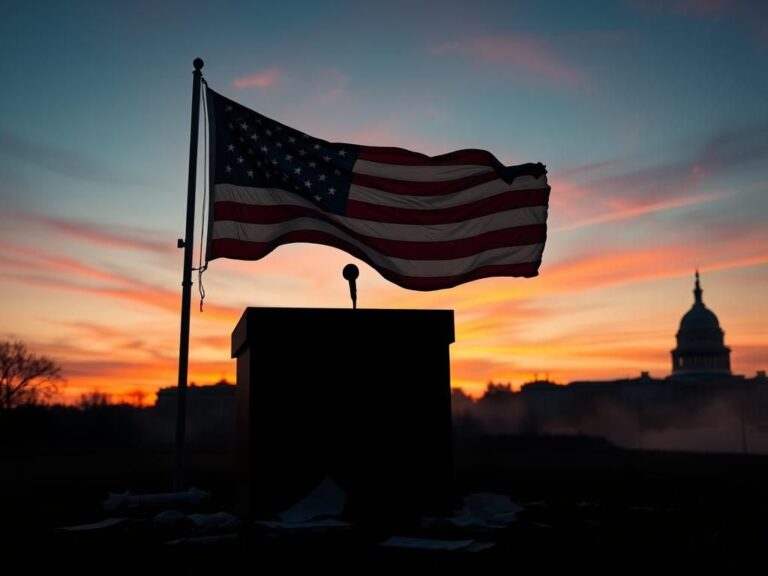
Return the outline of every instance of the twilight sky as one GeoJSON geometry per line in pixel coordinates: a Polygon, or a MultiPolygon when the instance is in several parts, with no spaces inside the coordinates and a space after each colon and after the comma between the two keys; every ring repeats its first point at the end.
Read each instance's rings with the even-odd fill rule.
{"type": "MultiPolygon", "coordinates": [[[[552,188],[547,246],[538,279],[482,279],[451,290],[422,293],[397,288],[360,261],[359,302],[361,307],[448,308],[456,311],[457,339],[452,348],[452,384],[478,395],[489,380],[522,384],[538,375],[558,381],[635,376],[643,369],[658,377],[667,376],[679,318],[692,305],[693,270],[701,269],[705,303],[720,316],[735,373],[751,375],[768,364],[768,3],[757,0],[466,1],[102,2],[45,2],[4,0],[0,28],[0,200],[0,338],[16,337],[61,362],[68,380],[64,401],[96,389],[119,398],[176,384],[182,252],[174,246],[184,229],[192,60],[202,56],[206,80],[217,91],[279,121],[326,140],[407,148],[432,155],[470,147],[488,149],[506,164],[540,161],[547,165],[552,188]]],[[[330,247],[290,244],[258,262],[214,261],[204,278],[207,297],[203,314],[193,300],[190,377],[200,384],[235,376],[229,356],[230,333],[245,306],[348,307],[348,290],[340,269],[354,259],[330,247]]]]}

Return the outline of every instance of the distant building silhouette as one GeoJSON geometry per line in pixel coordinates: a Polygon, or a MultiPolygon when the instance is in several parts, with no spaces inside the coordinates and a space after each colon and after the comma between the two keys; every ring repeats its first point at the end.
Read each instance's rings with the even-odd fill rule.
{"type": "Polygon", "coordinates": [[[672,357],[672,378],[697,378],[731,374],[730,361],[730,348],[724,345],[724,332],[721,328],[717,317],[703,302],[699,274],[697,270],[694,292],[694,303],[691,309],[682,317],[679,330],[676,335],[677,347],[671,351],[672,357]]]}
{"type": "Polygon", "coordinates": [[[700,278],[696,271],[693,307],[682,316],[676,337],[677,345],[672,352],[672,373],[666,376],[654,377],[644,370],[639,377],[597,381],[574,381],[564,385],[539,379],[523,384],[519,392],[514,392],[504,385],[491,383],[481,399],[473,403],[465,401],[458,395],[454,396],[454,413],[472,425],[465,427],[472,433],[584,434],[606,437],[617,443],[627,446],[658,449],[662,448],[727,451],[756,451],[768,453],[768,379],[764,370],[751,377],[731,373],[730,348],[724,344],[724,332],[716,315],[703,302],[700,278]]]}
{"type": "MultiPolygon", "coordinates": [[[[224,379],[215,384],[199,386],[191,383],[187,390],[187,439],[193,444],[233,444],[235,428],[235,386],[224,379]]],[[[165,436],[172,438],[173,427],[175,422],[177,406],[177,386],[158,389],[154,411],[159,420],[166,425],[165,436]]]]}

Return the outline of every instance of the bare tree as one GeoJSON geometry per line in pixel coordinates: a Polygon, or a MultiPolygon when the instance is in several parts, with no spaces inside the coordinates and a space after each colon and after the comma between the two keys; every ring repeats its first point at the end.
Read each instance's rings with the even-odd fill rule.
{"type": "Polygon", "coordinates": [[[49,397],[58,390],[58,384],[63,380],[60,366],[53,360],[45,356],[39,356],[30,352],[22,341],[10,341],[0,342],[0,409],[7,409],[26,404],[35,404],[49,397]]]}
{"type": "Polygon", "coordinates": [[[79,404],[78,402],[78,407],[84,410],[95,408],[102,408],[111,404],[112,402],[112,398],[110,394],[104,393],[98,390],[81,394],[79,404]]]}

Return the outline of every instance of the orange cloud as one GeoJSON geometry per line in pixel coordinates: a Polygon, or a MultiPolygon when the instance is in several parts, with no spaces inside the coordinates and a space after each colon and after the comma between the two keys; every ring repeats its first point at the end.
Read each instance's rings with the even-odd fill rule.
{"type": "Polygon", "coordinates": [[[676,208],[680,208],[723,199],[732,196],[735,192],[726,192],[706,193],[671,199],[664,201],[653,202],[647,205],[622,207],[622,203],[618,202],[615,210],[553,228],[553,232],[562,232],[604,223],[635,218],[641,216],[658,212],[665,212],[676,208]]]}
{"type": "Polygon", "coordinates": [[[111,248],[123,248],[131,250],[140,250],[157,253],[173,253],[177,251],[175,243],[165,234],[152,230],[147,230],[114,225],[104,226],[88,222],[60,218],[28,212],[20,212],[13,215],[14,219],[19,219],[34,225],[38,224],[77,240],[81,240],[93,245],[111,248]]]}
{"type": "Polygon", "coordinates": [[[284,74],[279,68],[273,67],[255,74],[239,77],[234,79],[233,84],[234,87],[239,89],[259,87],[268,87],[276,85],[284,80],[284,74]]]}

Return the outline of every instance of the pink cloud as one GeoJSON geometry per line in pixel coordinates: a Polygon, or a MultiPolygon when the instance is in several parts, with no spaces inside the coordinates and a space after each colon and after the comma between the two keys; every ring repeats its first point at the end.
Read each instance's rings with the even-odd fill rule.
{"type": "Polygon", "coordinates": [[[676,198],[670,200],[654,202],[649,204],[629,206],[616,206],[609,212],[586,218],[555,228],[555,232],[567,231],[598,224],[635,218],[641,216],[658,212],[665,212],[671,209],[686,207],[722,199],[732,196],[735,192],[718,192],[716,193],[706,193],[676,198]]]}
{"type": "Polygon", "coordinates": [[[348,76],[341,71],[335,68],[326,70],[321,73],[319,85],[320,86],[318,94],[315,99],[318,104],[323,105],[328,105],[335,104],[344,99],[348,95],[347,88],[349,80],[348,76]]]}
{"type": "Polygon", "coordinates": [[[267,87],[276,85],[284,80],[284,74],[279,68],[273,67],[258,73],[250,75],[237,77],[233,82],[233,86],[239,89],[259,87],[267,87]]]}
{"type": "Polygon", "coordinates": [[[573,88],[584,85],[587,79],[586,74],[568,63],[545,42],[537,38],[522,36],[498,36],[494,37],[475,38],[442,44],[429,50],[432,54],[457,54],[508,68],[516,73],[527,75],[558,85],[573,88]]]}
{"type": "Polygon", "coordinates": [[[32,213],[16,213],[14,217],[33,224],[39,224],[70,237],[97,246],[112,248],[124,248],[132,250],[141,250],[156,253],[176,253],[177,249],[175,244],[171,239],[156,231],[112,225],[108,226],[99,225],[94,223],[53,217],[32,213]]]}

